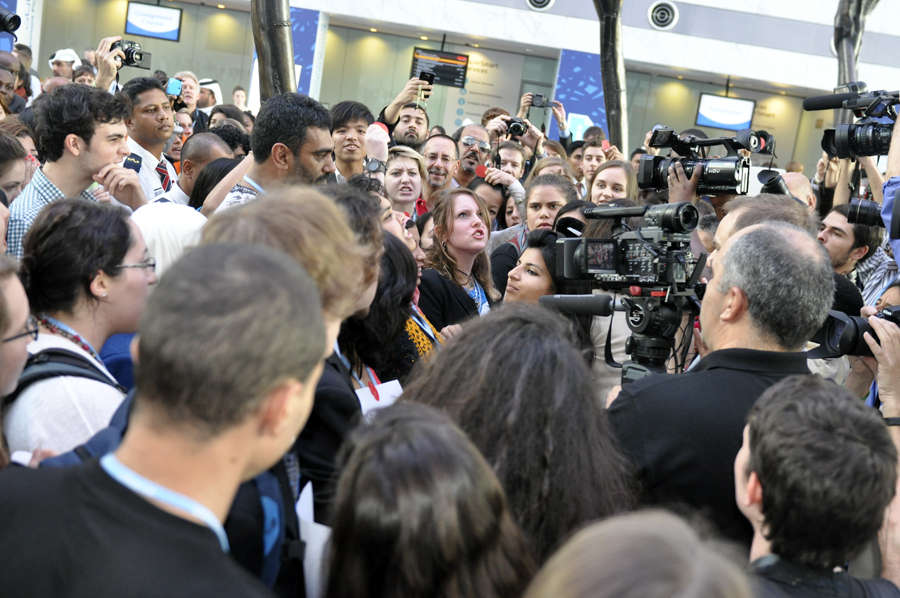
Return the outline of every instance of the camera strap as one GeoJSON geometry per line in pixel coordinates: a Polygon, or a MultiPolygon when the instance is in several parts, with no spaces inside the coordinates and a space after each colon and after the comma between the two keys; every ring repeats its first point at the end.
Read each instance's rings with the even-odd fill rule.
{"type": "Polygon", "coordinates": [[[611,339],[613,320],[615,311],[610,316],[610,322],[605,345],[605,358],[607,365],[614,368],[620,369],[624,366],[614,360],[611,349],[611,339]]]}

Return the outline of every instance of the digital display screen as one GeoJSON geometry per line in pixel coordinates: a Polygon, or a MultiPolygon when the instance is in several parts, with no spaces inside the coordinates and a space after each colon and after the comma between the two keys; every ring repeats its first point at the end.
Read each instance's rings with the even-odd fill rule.
{"type": "Polygon", "coordinates": [[[463,88],[465,85],[469,56],[461,54],[442,52],[434,50],[415,47],[411,72],[411,77],[416,77],[423,72],[434,74],[434,85],[442,85],[452,87],[463,88]]]}
{"type": "Polygon", "coordinates": [[[729,98],[711,94],[701,94],[696,125],[736,131],[750,128],[755,108],[755,101],[735,98],[729,98]]]}
{"type": "Polygon", "coordinates": [[[125,33],[129,35],[136,35],[178,42],[180,34],[180,26],[182,10],[177,8],[171,8],[134,2],[128,2],[125,33]]]}
{"type": "Polygon", "coordinates": [[[616,245],[614,241],[603,241],[585,240],[586,247],[585,253],[587,269],[589,273],[616,272],[616,245]]]}

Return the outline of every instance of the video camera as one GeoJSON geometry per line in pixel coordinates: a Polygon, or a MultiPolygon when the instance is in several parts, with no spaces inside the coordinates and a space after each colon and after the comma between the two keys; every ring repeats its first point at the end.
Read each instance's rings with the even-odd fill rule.
{"type": "Polygon", "coordinates": [[[677,153],[677,157],[668,157],[645,155],[641,157],[637,175],[638,186],[642,189],[656,189],[663,190],[668,188],[668,169],[677,162],[681,163],[687,176],[691,177],[696,168],[701,169],[701,177],[697,192],[701,195],[744,195],[749,191],[750,159],[739,154],[738,149],[748,150],[754,153],[774,153],[774,139],[765,132],[758,133],[750,129],[740,130],[734,138],[698,139],[692,136],[682,141],[672,129],[662,127],[654,131],[649,142],[649,147],[670,148],[677,153]],[[718,158],[707,158],[708,147],[725,146],[727,156],[718,158]]]}
{"type": "MultiPolygon", "coordinates": [[[[590,238],[558,239],[557,244],[557,270],[560,279],[592,281],[595,288],[609,290],[630,288],[632,296],[623,298],[621,307],[627,312],[628,324],[633,333],[626,343],[626,352],[634,358],[622,366],[611,361],[611,356],[607,355],[607,364],[623,368],[622,380],[624,384],[653,373],[666,371],[665,364],[675,348],[675,335],[682,322],[682,312],[698,313],[697,294],[702,297],[705,286],[698,283],[706,258],[704,253],[697,260],[690,251],[691,233],[699,222],[699,212],[689,201],[674,204],[630,207],[601,206],[584,210],[585,217],[591,219],[617,219],[610,239],[590,238]],[[628,231],[623,219],[643,215],[646,226],[628,231]]],[[[580,296],[563,295],[542,297],[540,303],[565,312],[592,315],[611,315],[614,303],[608,294],[580,296]]],[[[685,342],[682,363],[688,346],[685,342]]]]}
{"type": "Polygon", "coordinates": [[[892,121],[896,121],[897,115],[894,106],[900,103],[900,92],[875,91],[869,92],[864,82],[853,82],[837,88],[834,95],[809,97],[803,100],[803,108],[807,111],[815,111],[833,109],[850,109],[859,120],[856,124],[840,125],[834,129],[828,129],[823,133],[822,148],[830,156],[841,158],[856,158],[862,156],[875,156],[887,154],[891,143],[893,124],[881,122],[876,119],[887,117],[892,121]]]}

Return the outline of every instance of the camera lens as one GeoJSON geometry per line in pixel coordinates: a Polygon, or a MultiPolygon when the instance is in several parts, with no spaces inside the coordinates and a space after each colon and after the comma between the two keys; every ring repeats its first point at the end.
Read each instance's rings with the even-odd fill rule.
{"type": "Polygon", "coordinates": [[[21,25],[21,18],[15,13],[2,9],[0,9],[0,31],[12,33],[18,30],[21,25]]]}
{"type": "Polygon", "coordinates": [[[847,219],[849,224],[862,224],[868,226],[876,226],[884,228],[884,222],[881,216],[881,204],[871,200],[859,199],[854,199],[850,201],[850,209],[847,219]]]}
{"type": "Polygon", "coordinates": [[[840,158],[856,158],[862,156],[871,156],[887,154],[889,149],[892,136],[893,125],[876,122],[863,122],[855,124],[839,126],[835,129],[830,129],[825,131],[822,142],[822,148],[830,155],[834,155],[840,158]]]}

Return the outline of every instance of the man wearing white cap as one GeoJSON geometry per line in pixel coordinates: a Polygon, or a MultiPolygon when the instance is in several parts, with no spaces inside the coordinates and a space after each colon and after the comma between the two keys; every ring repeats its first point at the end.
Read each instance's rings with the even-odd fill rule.
{"type": "Polygon", "coordinates": [[[216,80],[209,78],[204,78],[199,81],[200,92],[197,106],[208,115],[213,107],[221,103],[222,93],[219,84],[216,80]]]}
{"type": "Polygon", "coordinates": [[[71,80],[74,72],[74,69],[80,67],[82,63],[74,49],[68,48],[59,50],[50,56],[49,64],[53,71],[54,76],[71,80]]]}

